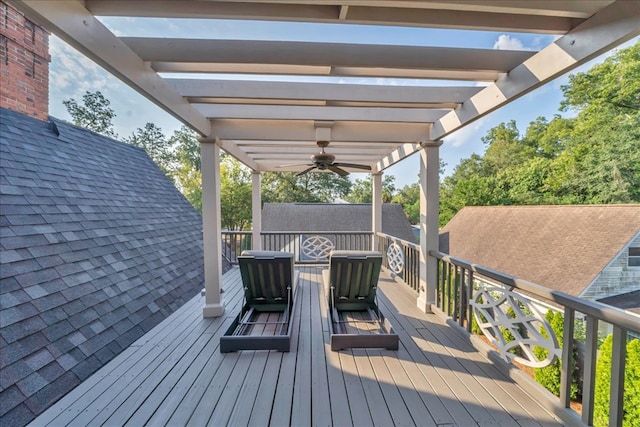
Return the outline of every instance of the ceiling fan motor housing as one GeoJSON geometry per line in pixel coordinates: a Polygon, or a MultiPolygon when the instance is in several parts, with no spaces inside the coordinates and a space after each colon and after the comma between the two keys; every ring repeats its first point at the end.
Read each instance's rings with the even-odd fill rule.
{"type": "Polygon", "coordinates": [[[331,154],[325,153],[318,153],[311,156],[311,160],[313,163],[318,165],[318,167],[332,165],[335,160],[335,156],[331,154]]]}

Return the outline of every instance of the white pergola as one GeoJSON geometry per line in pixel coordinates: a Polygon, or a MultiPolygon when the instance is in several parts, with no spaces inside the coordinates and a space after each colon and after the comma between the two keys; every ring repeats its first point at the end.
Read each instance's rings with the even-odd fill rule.
{"type": "Polygon", "coordinates": [[[422,277],[418,305],[427,312],[435,297],[435,259],[427,255],[429,250],[438,249],[438,148],[447,135],[537,88],[572,69],[640,34],[640,0],[373,0],[287,0],[171,1],[69,0],[65,1],[7,0],[29,18],[55,34],[201,135],[206,302],[203,316],[220,316],[225,308],[220,294],[221,272],[221,242],[219,186],[219,150],[224,150],[254,171],[253,189],[254,245],[260,247],[260,173],[266,171],[301,171],[305,166],[281,168],[282,164],[308,163],[310,155],[317,152],[316,140],[331,141],[327,151],[336,155],[337,161],[370,165],[373,176],[373,232],[381,230],[381,173],[388,167],[418,152],[420,156],[422,277]],[[310,23],[361,24],[372,26],[386,26],[529,33],[559,36],[555,41],[537,52],[447,47],[287,41],[117,37],[95,16],[261,20],[310,23]],[[397,86],[394,79],[438,80],[438,85],[397,86]],[[342,77],[342,82],[304,82],[301,76],[342,77]],[[353,84],[354,78],[377,78],[376,84],[353,84]],[[215,76],[224,74],[245,75],[243,81],[215,76]],[[269,81],[269,76],[278,76],[280,81],[269,81]]]}

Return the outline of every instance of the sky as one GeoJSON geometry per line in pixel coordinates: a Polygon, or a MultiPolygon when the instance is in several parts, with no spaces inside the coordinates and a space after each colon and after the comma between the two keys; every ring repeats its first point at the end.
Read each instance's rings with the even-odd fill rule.
{"type": "MultiPolygon", "coordinates": [[[[251,39],[336,42],[444,46],[538,51],[555,40],[553,36],[473,31],[456,31],[425,29],[332,24],[279,23],[258,21],[242,22],[227,20],[210,21],[189,19],[175,20],[140,18],[99,18],[117,36],[236,39],[251,39]]],[[[86,91],[100,91],[109,101],[117,116],[113,121],[116,133],[121,137],[129,136],[148,122],[156,123],[168,137],[181,126],[180,122],[52,34],[50,41],[50,87],[49,114],[57,118],[70,121],[71,118],[62,102],[71,98],[80,102],[86,91]]],[[[440,149],[440,156],[446,164],[445,176],[451,174],[458,163],[474,153],[481,154],[485,151],[481,139],[491,128],[515,119],[519,132],[523,135],[530,122],[541,116],[550,120],[556,113],[565,116],[572,113],[559,111],[562,94],[561,86],[568,82],[568,75],[564,75],[446,137],[440,149]]],[[[415,154],[384,172],[393,175],[397,189],[418,182],[419,156],[415,154]]],[[[368,84],[380,84],[379,79],[362,78],[352,79],[341,78],[303,77],[299,81],[319,81],[368,84]]],[[[421,81],[402,79],[385,79],[384,84],[405,85],[439,85],[440,81],[421,81]]],[[[610,53],[595,59],[570,73],[585,71],[595,64],[603,61],[610,53]]],[[[365,178],[364,174],[351,174],[352,179],[365,178]]],[[[217,78],[246,78],[220,74],[217,78]]],[[[458,82],[462,85],[476,84],[472,82],[458,82]]],[[[624,46],[637,42],[637,38],[624,46]]]]}

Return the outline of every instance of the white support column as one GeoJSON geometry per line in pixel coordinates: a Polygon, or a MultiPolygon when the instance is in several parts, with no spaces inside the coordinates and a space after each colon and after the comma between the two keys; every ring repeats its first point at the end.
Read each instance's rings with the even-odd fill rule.
{"type": "Polygon", "coordinates": [[[377,250],[378,237],[375,233],[382,232],[382,172],[372,173],[372,230],[373,234],[372,243],[372,250],[377,250]]]}
{"type": "Polygon", "coordinates": [[[200,140],[201,153],[202,199],[204,264],[205,288],[205,303],[203,310],[203,317],[220,317],[224,311],[224,303],[221,296],[220,288],[222,281],[222,251],[220,193],[220,150],[217,144],[210,140],[200,140]]]}
{"type": "Polygon", "coordinates": [[[252,249],[257,250],[262,249],[261,240],[261,173],[258,171],[252,171],[252,249]]]}
{"type": "Polygon", "coordinates": [[[442,143],[441,141],[422,143],[422,149],[420,153],[420,280],[419,295],[417,301],[418,307],[425,312],[432,312],[431,306],[435,305],[437,276],[437,259],[428,255],[429,250],[439,250],[439,148],[442,143]]]}

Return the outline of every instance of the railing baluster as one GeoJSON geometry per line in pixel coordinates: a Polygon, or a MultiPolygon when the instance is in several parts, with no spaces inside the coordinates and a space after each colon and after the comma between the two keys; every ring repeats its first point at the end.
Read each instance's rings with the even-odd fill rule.
{"type": "Polygon", "coordinates": [[[613,325],[613,342],[612,353],[610,394],[609,423],[609,427],[622,427],[624,413],[623,409],[624,403],[624,389],[627,333],[623,328],[613,325]]]}
{"type": "Polygon", "coordinates": [[[463,328],[465,319],[466,311],[465,299],[466,293],[466,279],[468,271],[469,270],[461,268],[461,277],[460,284],[458,292],[459,292],[458,307],[459,305],[458,316],[458,324],[463,328]]]}
{"type": "Polygon", "coordinates": [[[460,266],[454,266],[454,279],[452,285],[449,304],[449,315],[456,321],[458,310],[458,297],[457,299],[460,277],[460,266]]]}
{"type": "Polygon", "coordinates": [[[575,311],[573,309],[566,307],[564,315],[564,323],[563,348],[561,364],[561,374],[560,397],[560,401],[564,408],[570,407],[571,391],[571,381],[573,369],[573,360],[574,334],[575,311]]]}
{"type": "Polygon", "coordinates": [[[585,354],[584,369],[582,411],[582,422],[588,425],[593,425],[594,400],[595,378],[595,372],[597,356],[597,340],[598,342],[597,330],[598,320],[591,316],[587,316],[586,325],[585,354]]]}
{"type": "Polygon", "coordinates": [[[473,300],[473,293],[474,287],[473,289],[474,272],[471,270],[469,270],[468,294],[467,303],[467,323],[466,327],[468,332],[472,332],[473,312],[473,308],[469,301],[473,300]]]}

